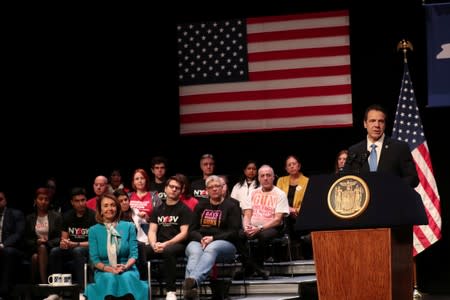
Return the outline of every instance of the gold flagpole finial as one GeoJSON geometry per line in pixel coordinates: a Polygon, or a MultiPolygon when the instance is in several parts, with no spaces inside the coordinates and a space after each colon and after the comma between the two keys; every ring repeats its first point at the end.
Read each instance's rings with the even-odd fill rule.
{"type": "Polygon", "coordinates": [[[407,63],[407,52],[408,50],[413,51],[413,46],[411,42],[405,39],[403,39],[398,43],[397,47],[397,51],[398,51],[402,50],[404,55],[404,62],[407,63]]]}

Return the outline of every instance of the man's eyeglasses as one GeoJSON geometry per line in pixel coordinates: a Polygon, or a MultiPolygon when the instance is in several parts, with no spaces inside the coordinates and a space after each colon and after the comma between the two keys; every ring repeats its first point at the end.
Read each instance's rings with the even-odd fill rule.
{"type": "Polygon", "coordinates": [[[171,189],[177,190],[181,190],[181,187],[179,186],[169,184],[168,187],[171,189]]]}
{"type": "Polygon", "coordinates": [[[208,186],[207,189],[213,189],[217,188],[218,189],[222,188],[222,185],[210,185],[212,186],[208,186]]]}

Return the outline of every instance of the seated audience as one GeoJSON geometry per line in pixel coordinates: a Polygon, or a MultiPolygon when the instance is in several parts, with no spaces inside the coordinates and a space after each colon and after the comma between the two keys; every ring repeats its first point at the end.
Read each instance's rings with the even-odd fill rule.
{"type": "Polygon", "coordinates": [[[259,185],[257,178],[257,165],[255,161],[249,160],[246,164],[243,170],[243,173],[239,180],[233,187],[231,193],[231,197],[237,200],[241,203],[243,200],[249,196],[250,192],[257,188],[259,185]]]}
{"type": "Polygon", "coordinates": [[[144,245],[148,245],[148,238],[143,230],[141,224],[148,224],[144,219],[138,216],[138,210],[130,206],[130,202],[129,198],[128,193],[123,190],[118,189],[113,193],[119,201],[120,205],[121,213],[121,220],[133,222],[136,227],[137,233],[137,237],[138,243],[142,243],[144,245]]]}
{"type": "Polygon", "coordinates": [[[86,207],[86,192],[84,188],[76,187],[71,190],[71,201],[72,209],[65,213],[63,217],[62,228],[59,233],[60,237],[59,247],[54,247],[50,253],[50,273],[64,273],[64,262],[73,261],[72,268],[72,272],[73,276],[72,281],[79,284],[83,283],[83,265],[88,262],[89,252],[88,232],[90,227],[96,224],[95,213],[86,207]]]}
{"type": "Polygon", "coordinates": [[[122,190],[126,192],[129,192],[128,188],[125,187],[123,182],[122,179],[121,173],[119,169],[113,169],[113,170],[110,175],[110,178],[108,186],[108,191],[109,193],[113,193],[117,191],[118,190],[122,190]]]}
{"type": "Polygon", "coordinates": [[[99,175],[94,179],[93,188],[95,195],[94,197],[89,199],[86,203],[86,207],[94,211],[95,213],[96,209],[97,203],[101,195],[102,195],[108,191],[108,180],[105,176],[101,175],[99,175]]]}
{"type": "Polygon", "coordinates": [[[7,207],[7,198],[4,191],[0,189],[0,267],[0,298],[6,299],[12,289],[15,277],[18,275],[15,271],[19,269],[20,263],[23,257],[23,253],[20,249],[22,248],[22,240],[25,229],[25,218],[22,212],[19,210],[7,207]]]}
{"type": "Polygon", "coordinates": [[[102,299],[114,297],[124,297],[121,299],[148,299],[148,284],[144,281],[140,281],[138,269],[135,265],[138,257],[138,251],[135,226],[130,222],[120,220],[120,204],[116,197],[112,194],[107,193],[101,196],[96,213],[96,219],[98,223],[90,228],[88,233],[90,261],[95,268],[95,272],[94,276],[95,282],[87,285],[85,294],[89,300],[102,299]]]}
{"type": "Polygon", "coordinates": [[[188,229],[191,219],[192,211],[179,200],[180,195],[183,188],[183,183],[178,176],[172,176],[166,182],[165,187],[166,201],[156,208],[152,214],[148,237],[150,245],[145,247],[146,251],[146,259],[153,258],[163,258],[163,264],[162,272],[165,280],[167,293],[166,300],[176,300],[176,269],[177,257],[184,257],[184,253],[186,245],[185,243],[188,233],[188,229]]]}
{"type": "Polygon", "coordinates": [[[189,179],[183,174],[179,173],[175,175],[183,182],[183,188],[181,192],[180,199],[180,201],[184,204],[192,211],[194,211],[195,207],[198,203],[198,202],[197,198],[193,197],[191,193],[189,179]]]}
{"type": "Polygon", "coordinates": [[[250,196],[241,203],[241,207],[243,211],[243,230],[240,236],[245,239],[253,239],[257,240],[256,251],[253,251],[254,257],[249,257],[248,251],[242,251],[242,262],[244,265],[245,274],[239,273],[237,275],[250,276],[255,272],[264,279],[268,279],[269,272],[263,268],[266,244],[273,238],[278,237],[282,234],[283,220],[289,213],[289,204],[285,193],[273,184],[275,178],[273,169],[267,165],[262,165],[258,171],[258,179],[261,186],[251,192],[250,196]]]}
{"type": "Polygon", "coordinates": [[[200,159],[200,168],[202,172],[202,177],[197,179],[193,180],[191,186],[191,193],[199,202],[204,201],[208,202],[208,195],[205,183],[206,178],[214,173],[215,169],[215,160],[212,154],[203,154],[200,159]]]}
{"type": "Polygon", "coordinates": [[[150,182],[150,190],[158,192],[158,197],[164,202],[166,199],[165,189],[166,177],[167,167],[168,163],[166,158],[162,156],[156,156],[151,159],[151,171],[154,177],[150,182]]]}
{"type": "Polygon", "coordinates": [[[287,176],[280,177],[277,182],[277,187],[284,191],[287,196],[289,207],[289,217],[285,220],[287,223],[285,228],[292,242],[291,245],[291,250],[295,259],[306,258],[312,258],[312,244],[305,241],[311,240],[308,238],[303,238],[309,236],[309,232],[297,232],[295,229],[295,225],[309,180],[301,171],[301,164],[298,158],[294,155],[290,155],[286,158],[285,165],[285,169],[288,174],[287,176]]]}
{"type": "Polygon", "coordinates": [[[49,194],[49,200],[50,204],[49,208],[58,212],[61,214],[63,214],[71,208],[70,204],[63,198],[61,196],[58,192],[56,181],[56,177],[50,177],[45,181],[45,186],[48,190],[49,194]]]}
{"type": "Polygon", "coordinates": [[[148,222],[138,215],[138,209],[130,207],[130,202],[129,198],[128,193],[123,190],[117,190],[114,194],[119,201],[121,210],[121,215],[120,219],[126,221],[132,222],[136,227],[138,247],[138,262],[136,263],[141,276],[145,278],[147,275],[146,267],[145,266],[146,262],[145,257],[145,246],[149,244],[147,235],[142,227],[144,225],[148,226],[148,222]]]}
{"type": "Polygon", "coordinates": [[[185,299],[195,299],[198,295],[198,286],[206,279],[212,268],[217,260],[224,261],[230,261],[234,259],[236,252],[236,245],[238,242],[238,232],[241,227],[241,216],[239,208],[234,201],[223,197],[222,185],[220,177],[213,175],[206,178],[205,182],[209,197],[208,201],[201,200],[195,208],[191,224],[189,228],[189,238],[190,242],[186,248],[186,255],[188,259],[183,287],[185,299]]]}
{"type": "Polygon", "coordinates": [[[62,218],[60,213],[49,209],[50,202],[49,197],[49,193],[47,188],[38,188],[35,193],[34,206],[36,211],[26,216],[25,243],[25,249],[27,256],[31,256],[31,281],[34,283],[48,283],[48,258],[50,250],[59,245],[62,227],[62,218]],[[39,275],[39,280],[35,279],[37,272],[39,275]]]}
{"type": "MultiPolygon", "coordinates": [[[[151,192],[149,189],[149,177],[147,173],[144,169],[136,169],[133,174],[132,181],[132,187],[134,191],[130,193],[130,206],[138,210],[138,216],[142,218],[148,222],[153,211],[155,207],[159,206],[163,202],[159,198],[156,192],[151,192]]],[[[143,226],[143,228],[146,233],[148,232],[148,225],[147,226],[143,226]]]]}

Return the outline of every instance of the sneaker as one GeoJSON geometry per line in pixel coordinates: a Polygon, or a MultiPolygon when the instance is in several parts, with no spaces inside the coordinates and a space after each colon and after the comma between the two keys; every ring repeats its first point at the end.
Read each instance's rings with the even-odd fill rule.
{"type": "Polygon", "coordinates": [[[186,278],[183,284],[183,287],[184,299],[196,299],[198,295],[197,288],[197,284],[195,279],[193,278],[186,278]]]}
{"type": "Polygon", "coordinates": [[[167,291],[166,300],[177,300],[176,292],[174,291],[169,291],[168,293],[167,291]]]}

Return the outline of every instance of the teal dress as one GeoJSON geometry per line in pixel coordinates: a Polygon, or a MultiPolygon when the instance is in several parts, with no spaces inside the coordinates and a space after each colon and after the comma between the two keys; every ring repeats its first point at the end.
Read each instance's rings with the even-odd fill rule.
{"type": "MultiPolygon", "coordinates": [[[[106,296],[111,295],[117,297],[123,296],[127,294],[132,294],[135,299],[148,299],[148,285],[146,281],[141,281],[139,275],[136,265],[134,265],[128,270],[120,274],[115,274],[101,271],[96,268],[94,277],[95,283],[88,284],[85,291],[85,296],[90,300],[103,300],[106,296]]],[[[124,221],[120,221],[117,225],[116,229],[120,236],[120,247],[117,252],[117,264],[126,264],[129,258],[133,258],[138,259],[138,255],[136,233],[136,229],[133,223],[124,221]]],[[[109,265],[107,249],[107,231],[104,224],[99,223],[90,227],[88,235],[89,245],[89,251],[91,263],[95,265],[100,262],[109,265]]]]}

